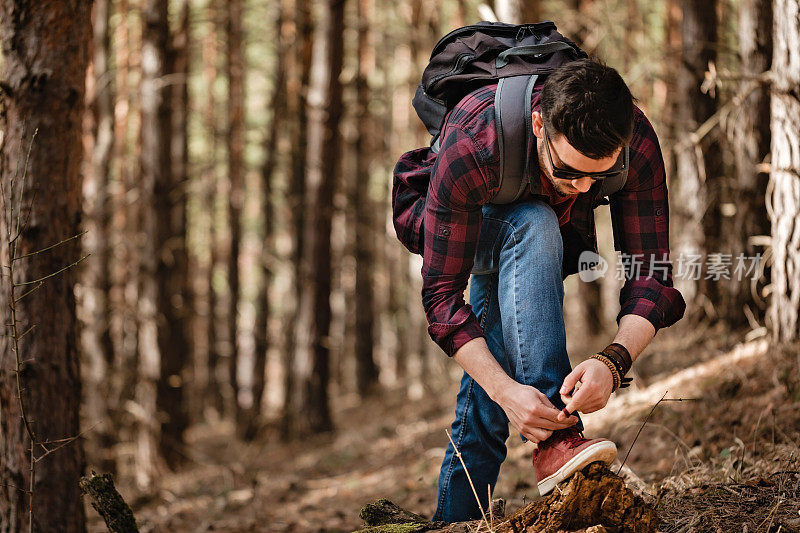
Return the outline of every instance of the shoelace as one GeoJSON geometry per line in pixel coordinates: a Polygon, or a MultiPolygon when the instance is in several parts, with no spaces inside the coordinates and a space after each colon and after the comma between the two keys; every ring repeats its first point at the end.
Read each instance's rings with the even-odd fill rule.
{"type": "Polygon", "coordinates": [[[574,448],[580,446],[583,442],[587,440],[583,435],[582,431],[571,431],[564,437],[563,442],[568,445],[569,448],[574,448]]]}

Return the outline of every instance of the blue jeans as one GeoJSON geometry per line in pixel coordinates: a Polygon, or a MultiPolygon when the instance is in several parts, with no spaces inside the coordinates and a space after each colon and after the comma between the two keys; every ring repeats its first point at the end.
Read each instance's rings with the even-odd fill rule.
{"type": "MultiPolygon", "coordinates": [[[[483,329],[489,350],[508,375],[520,383],[532,386],[543,392],[558,409],[565,407],[558,392],[571,368],[566,349],[566,337],[563,317],[562,242],[557,216],[548,204],[534,200],[505,205],[485,205],[470,287],[470,302],[483,329]]],[[[507,453],[505,442],[509,435],[509,421],[505,413],[468,374],[464,373],[457,399],[454,422],[451,427],[451,436],[462,456],[484,511],[488,509],[488,485],[494,490],[501,464],[507,453]]],[[[439,478],[437,504],[434,520],[453,522],[480,518],[481,513],[460,461],[455,454],[452,444],[448,444],[439,478]]]]}

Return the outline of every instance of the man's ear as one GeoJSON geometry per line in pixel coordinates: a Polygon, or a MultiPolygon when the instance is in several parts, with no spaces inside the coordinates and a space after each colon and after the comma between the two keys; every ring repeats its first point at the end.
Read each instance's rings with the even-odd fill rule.
{"type": "Polygon", "coordinates": [[[543,139],[543,120],[539,111],[533,111],[532,114],[532,127],[534,135],[539,139],[543,139]]]}

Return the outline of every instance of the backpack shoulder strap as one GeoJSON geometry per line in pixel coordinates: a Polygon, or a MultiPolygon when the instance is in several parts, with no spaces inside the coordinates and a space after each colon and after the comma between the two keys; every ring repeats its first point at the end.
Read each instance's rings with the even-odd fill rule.
{"type": "Polygon", "coordinates": [[[523,75],[504,78],[499,80],[494,102],[500,158],[499,173],[499,191],[491,203],[504,204],[513,202],[521,195],[525,187],[524,174],[528,141],[528,124],[531,120],[530,112],[532,90],[538,75],[523,75]]]}

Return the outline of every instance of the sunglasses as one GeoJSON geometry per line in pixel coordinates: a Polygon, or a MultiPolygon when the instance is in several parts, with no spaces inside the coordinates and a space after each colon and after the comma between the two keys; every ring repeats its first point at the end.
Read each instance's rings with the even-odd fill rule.
{"type": "Polygon", "coordinates": [[[611,169],[599,172],[585,172],[572,169],[564,169],[555,166],[550,149],[550,141],[546,129],[543,124],[544,137],[546,150],[552,171],[554,177],[562,179],[574,179],[584,177],[589,177],[595,180],[601,180],[618,175],[628,169],[629,161],[629,145],[626,144],[618,157],[617,161],[611,169]],[[620,167],[620,157],[623,161],[620,167]]]}

